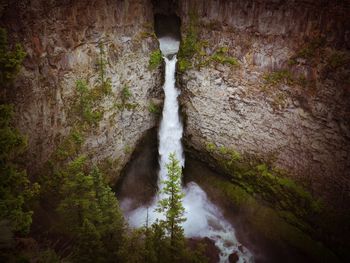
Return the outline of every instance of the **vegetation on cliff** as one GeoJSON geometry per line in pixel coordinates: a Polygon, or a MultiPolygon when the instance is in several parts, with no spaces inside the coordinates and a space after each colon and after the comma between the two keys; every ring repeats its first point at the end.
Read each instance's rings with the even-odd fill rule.
{"type": "MultiPolygon", "coordinates": [[[[0,213],[1,231],[5,231],[8,227],[11,233],[19,234],[24,234],[28,233],[32,220],[32,212],[28,205],[33,196],[37,195],[39,188],[39,184],[31,184],[25,170],[21,169],[16,162],[18,157],[26,150],[27,144],[27,138],[20,133],[13,125],[14,110],[13,105],[5,104],[0,104],[0,173],[1,177],[0,184],[0,213]]],[[[4,88],[12,83],[20,69],[22,62],[26,55],[21,45],[17,43],[12,51],[9,47],[6,31],[0,27],[0,87],[4,88]]],[[[2,244],[6,246],[9,244],[2,244]]]]}

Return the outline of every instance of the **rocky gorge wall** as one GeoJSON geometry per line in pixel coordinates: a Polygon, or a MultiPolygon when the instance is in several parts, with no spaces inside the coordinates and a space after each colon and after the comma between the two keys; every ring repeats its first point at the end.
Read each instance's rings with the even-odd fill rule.
{"type": "Polygon", "coordinates": [[[16,105],[16,126],[29,137],[29,149],[25,157],[27,167],[34,172],[47,161],[55,149],[72,128],[72,106],[77,96],[75,88],[77,79],[85,79],[91,88],[97,85],[99,74],[98,66],[100,42],[104,46],[107,60],[106,75],[111,79],[112,93],[103,97],[94,107],[104,113],[97,127],[91,128],[82,148],[96,161],[108,160],[116,163],[115,174],[124,166],[137,142],[147,130],[157,124],[157,116],[148,110],[151,103],[161,103],[161,69],[150,70],[148,66],[150,53],[158,47],[153,31],[153,14],[174,12],[180,17],[182,24],[182,39],[186,39],[191,24],[199,36],[192,65],[178,74],[182,91],[182,104],[185,117],[185,144],[190,148],[218,159],[221,153],[208,151],[208,144],[233,149],[242,154],[249,154],[273,160],[276,165],[287,170],[290,177],[306,185],[308,189],[330,202],[335,202],[345,209],[349,199],[350,144],[349,121],[349,53],[350,41],[349,22],[346,15],[349,11],[348,1],[290,1],[272,0],[250,1],[184,1],[131,0],[127,1],[34,1],[5,1],[1,13],[1,26],[7,29],[11,43],[20,42],[28,53],[23,68],[13,88],[2,90],[2,97],[16,105]],[[128,100],[129,107],[122,107],[123,87],[128,87],[132,95],[128,100]]]}
{"type": "Polygon", "coordinates": [[[25,157],[27,169],[31,172],[36,172],[48,159],[72,128],[72,104],[77,99],[76,80],[81,79],[86,81],[90,89],[98,85],[100,51],[99,46],[101,43],[105,51],[106,67],[105,78],[111,78],[112,92],[93,104],[93,108],[103,113],[98,125],[89,130],[82,148],[96,162],[108,160],[113,167],[116,176],[128,160],[136,144],[146,130],[156,125],[157,121],[156,115],[147,110],[151,102],[158,103],[160,98],[161,78],[160,69],[148,70],[149,55],[158,45],[153,33],[153,13],[150,0],[114,1],[36,1],[7,1],[2,10],[1,26],[7,29],[11,43],[22,43],[27,54],[23,67],[13,88],[1,92],[6,101],[14,103],[16,112],[16,125],[29,138],[29,146],[25,157]],[[123,92],[127,92],[127,108],[121,100],[123,92]]]}
{"type": "Polygon", "coordinates": [[[215,159],[220,159],[220,153],[208,150],[208,146],[223,147],[236,150],[242,155],[247,154],[273,160],[273,164],[288,171],[288,176],[301,183],[314,193],[332,205],[336,204],[345,212],[350,199],[350,121],[350,108],[349,55],[350,41],[349,21],[346,17],[350,10],[347,2],[313,1],[232,1],[179,1],[177,8],[183,24],[182,29],[183,43],[196,33],[198,39],[193,62],[178,78],[183,91],[182,102],[186,122],[185,129],[185,144],[195,152],[208,153],[215,159]]]}

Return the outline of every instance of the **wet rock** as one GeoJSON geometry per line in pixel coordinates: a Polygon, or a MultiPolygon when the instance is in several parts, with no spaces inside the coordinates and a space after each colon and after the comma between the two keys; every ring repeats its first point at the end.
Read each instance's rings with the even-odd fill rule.
{"type": "Polygon", "coordinates": [[[237,253],[237,252],[233,253],[229,256],[229,262],[232,263],[237,263],[239,261],[239,257],[237,253]]]}
{"type": "Polygon", "coordinates": [[[199,249],[203,248],[205,258],[206,256],[208,260],[208,263],[215,263],[219,262],[220,258],[219,256],[220,252],[220,251],[215,245],[214,241],[206,237],[204,238],[189,238],[188,240],[189,246],[191,249],[192,250],[199,249]]]}

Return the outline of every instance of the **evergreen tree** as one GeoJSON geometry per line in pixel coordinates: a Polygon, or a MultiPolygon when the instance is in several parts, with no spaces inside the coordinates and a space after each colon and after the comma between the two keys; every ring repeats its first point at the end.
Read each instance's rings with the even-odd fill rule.
{"type": "Polygon", "coordinates": [[[167,165],[168,179],[163,182],[164,186],[161,193],[165,195],[165,197],[159,201],[157,209],[158,212],[164,213],[166,219],[160,221],[161,226],[163,226],[166,232],[170,239],[169,250],[170,248],[170,261],[173,262],[177,261],[180,259],[185,248],[184,230],[181,224],[187,219],[184,216],[184,208],[182,204],[182,200],[184,195],[181,189],[181,180],[182,170],[178,160],[176,158],[173,152],[169,157],[169,162],[167,165]]]}
{"type": "Polygon", "coordinates": [[[62,217],[64,225],[66,226],[68,232],[77,235],[80,233],[83,224],[86,219],[93,223],[101,221],[102,215],[100,210],[97,205],[95,192],[93,188],[94,184],[93,177],[83,171],[86,164],[86,156],[79,156],[69,164],[66,170],[62,171],[65,178],[61,189],[62,199],[58,207],[58,211],[62,217]]]}
{"type": "Polygon", "coordinates": [[[99,231],[101,234],[101,239],[107,251],[107,254],[110,260],[115,260],[118,256],[118,248],[120,248],[124,240],[125,225],[124,221],[123,216],[120,210],[118,201],[115,195],[112,190],[104,180],[104,176],[97,167],[94,167],[91,174],[94,182],[94,190],[96,195],[97,203],[102,215],[101,220],[99,223],[99,231]]]}
{"type": "Polygon", "coordinates": [[[68,228],[68,233],[76,240],[75,255],[76,262],[113,262],[119,259],[119,251],[124,241],[124,221],[120,211],[118,201],[111,189],[105,181],[102,173],[95,166],[90,173],[86,163],[86,156],[80,156],[70,163],[67,168],[62,172],[65,180],[62,186],[62,200],[58,207],[58,211],[63,220],[64,228],[68,228]],[[95,253],[90,249],[96,247],[95,253]]]}
{"type": "Polygon", "coordinates": [[[32,220],[32,211],[29,210],[27,202],[39,191],[39,185],[35,184],[32,185],[29,180],[25,170],[19,171],[14,161],[16,157],[26,149],[27,143],[26,138],[21,135],[17,129],[13,128],[10,123],[13,115],[13,108],[9,105],[0,105],[0,221],[7,221],[12,232],[28,233],[32,220]]]}
{"type": "Polygon", "coordinates": [[[96,228],[94,224],[93,224],[87,219],[85,219],[81,230],[78,235],[78,241],[76,251],[76,258],[77,262],[95,263],[96,262],[108,262],[104,260],[105,255],[105,251],[102,241],[101,243],[101,238],[100,234],[96,228]]]}
{"type": "MultiPolygon", "coordinates": [[[[39,185],[35,184],[31,185],[25,170],[20,171],[15,164],[15,158],[26,150],[27,142],[25,137],[21,135],[19,131],[12,126],[11,122],[13,114],[13,106],[1,103],[0,108],[0,220],[2,228],[9,228],[8,230],[12,232],[27,233],[31,225],[33,212],[28,209],[28,201],[39,191],[39,185]]],[[[0,27],[0,85],[2,88],[10,84],[15,78],[20,69],[23,60],[26,55],[21,45],[17,44],[12,52],[9,48],[6,30],[0,27]]]]}
{"type": "Polygon", "coordinates": [[[7,85],[11,83],[15,78],[20,69],[22,62],[26,55],[25,52],[20,44],[16,44],[13,51],[9,50],[7,38],[7,34],[6,29],[0,28],[0,84],[2,87],[7,85]]]}

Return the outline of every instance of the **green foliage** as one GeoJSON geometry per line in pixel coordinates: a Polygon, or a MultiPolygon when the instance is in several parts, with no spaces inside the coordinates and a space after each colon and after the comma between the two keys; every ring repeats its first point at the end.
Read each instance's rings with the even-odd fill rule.
{"type": "Polygon", "coordinates": [[[115,178],[117,174],[116,175],[116,171],[118,171],[121,164],[119,158],[111,159],[113,158],[105,158],[107,159],[103,159],[98,165],[101,171],[106,177],[106,178],[111,179],[115,178]]]}
{"type": "MultiPolygon", "coordinates": [[[[206,187],[209,185],[215,192],[216,196],[222,200],[226,200],[242,212],[245,219],[252,227],[253,231],[256,231],[265,236],[266,238],[280,242],[285,242],[313,258],[317,262],[321,261],[334,262],[339,262],[332,252],[320,243],[310,237],[309,228],[306,232],[301,230],[306,228],[303,221],[295,217],[292,213],[288,213],[269,206],[263,202],[259,202],[259,198],[254,197],[254,193],[250,194],[238,185],[232,183],[225,179],[208,174],[208,175],[201,177],[200,185],[206,187]]],[[[269,172],[267,166],[261,165],[259,169],[263,172],[269,172]]]]}
{"type": "Polygon", "coordinates": [[[99,70],[99,79],[100,89],[104,95],[108,95],[112,93],[112,89],[111,80],[110,78],[106,78],[106,67],[108,63],[107,58],[106,60],[106,55],[103,44],[101,43],[99,43],[99,49],[100,51],[98,64],[99,70]]]}
{"type": "Polygon", "coordinates": [[[181,189],[181,181],[182,169],[179,162],[176,158],[173,152],[169,157],[169,162],[167,165],[168,179],[163,182],[164,188],[160,191],[165,197],[158,202],[157,212],[163,213],[165,215],[165,219],[160,221],[160,225],[164,228],[165,232],[170,238],[170,242],[169,246],[170,252],[170,258],[172,262],[180,260],[181,256],[181,251],[184,250],[184,232],[182,224],[186,219],[184,216],[184,208],[182,204],[182,200],[184,195],[181,189]]]}
{"type": "Polygon", "coordinates": [[[50,249],[46,249],[46,250],[40,252],[38,258],[37,262],[40,263],[60,263],[61,261],[60,257],[57,254],[54,250],[50,249]]]}
{"type": "Polygon", "coordinates": [[[220,47],[222,48],[218,48],[217,50],[211,57],[212,60],[218,63],[224,64],[228,64],[232,66],[239,66],[239,63],[237,59],[228,55],[228,48],[226,47],[220,47]]]}
{"type": "MultiPolygon", "coordinates": [[[[273,166],[271,162],[267,162],[262,159],[251,156],[241,156],[237,151],[223,147],[219,148],[215,147],[211,147],[209,152],[219,154],[221,155],[219,162],[221,167],[230,175],[230,180],[245,189],[248,193],[258,195],[273,207],[281,210],[282,211],[290,211],[297,218],[307,221],[311,220],[316,215],[320,213],[322,209],[322,202],[316,199],[307,191],[302,187],[286,176],[286,172],[273,166]]],[[[208,145],[215,145],[208,142],[207,147],[208,150],[208,145]]]]}
{"type": "Polygon", "coordinates": [[[132,93],[128,85],[125,84],[122,89],[120,95],[120,97],[121,103],[117,103],[116,105],[119,110],[121,111],[125,109],[129,110],[133,110],[139,105],[136,103],[131,103],[129,102],[132,97],[132,93]]]}
{"type": "Polygon", "coordinates": [[[191,64],[190,60],[183,58],[180,57],[177,64],[178,64],[178,69],[180,72],[184,72],[192,67],[192,62],[191,64]]]}
{"type": "Polygon", "coordinates": [[[28,203],[39,191],[39,184],[31,184],[25,170],[20,171],[15,164],[15,158],[25,150],[27,145],[27,139],[21,135],[20,132],[11,125],[11,121],[13,114],[13,106],[4,104],[0,106],[0,178],[0,221],[4,220],[9,222],[11,231],[22,233],[28,233],[32,220],[32,214],[33,212],[28,209],[28,203]]]}
{"type": "Polygon", "coordinates": [[[311,39],[301,50],[300,49],[296,55],[296,57],[307,59],[309,60],[315,58],[316,54],[319,49],[325,45],[325,38],[319,37],[315,37],[317,38],[311,39]]]}
{"type": "Polygon", "coordinates": [[[132,96],[132,94],[128,85],[124,85],[122,90],[121,93],[121,98],[123,103],[125,104],[132,96]]]}
{"type": "Polygon", "coordinates": [[[156,114],[158,114],[156,115],[161,114],[161,110],[160,107],[151,101],[148,106],[148,111],[151,113],[156,114]]]}
{"type": "Polygon", "coordinates": [[[103,113],[101,111],[95,110],[94,109],[94,103],[95,101],[91,95],[92,94],[88,87],[86,82],[82,80],[78,80],[76,83],[76,89],[78,96],[78,103],[75,105],[76,107],[77,112],[80,117],[82,122],[91,125],[97,126],[99,122],[102,118],[103,113]]]}
{"type": "Polygon", "coordinates": [[[210,152],[212,152],[216,149],[216,145],[214,143],[210,142],[209,142],[207,143],[206,144],[206,150],[210,152]]]}
{"type": "Polygon", "coordinates": [[[327,61],[327,65],[332,68],[335,69],[346,65],[350,63],[350,56],[348,53],[340,51],[335,51],[328,57],[327,61]]]}
{"type": "Polygon", "coordinates": [[[156,50],[152,52],[151,51],[149,62],[149,69],[152,70],[153,70],[159,67],[159,65],[161,65],[163,59],[162,56],[161,51],[158,49],[156,50]]]}
{"type": "Polygon", "coordinates": [[[59,204],[57,210],[63,222],[65,234],[73,237],[76,241],[74,259],[78,262],[113,262],[118,256],[118,250],[121,246],[124,236],[124,221],[116,198],[110,187],[106,183],[102,174],[96,166],[91,171],[86,164],[87,160],[85,156],[79,156],[67,165],[67,167],[61,172],[65,175],[61,191],[62,199],[59,204]]]}
{"type": "Polygon", "coordinates": [[[82,132],[78,129],[77,128],[73,128],[69,134],[62,142],[57,148],[58,149],[54,152],[53,157],[55,161],[63,161],[70,157],[74,157],[79,151],[84,141],[84,136],[82,132]]]}
{"type": "Polygon", "coordinates": [[[198,24],[198,18],[197,16],[193,11],[190,15],[190,17],[189,24],[186,31],[186,34],[181,43],[180,48],[178,54],[178,71],[183,72],[192,67],[191,59],[195,56],[195,54],[201,50],[201,42],[199,41],[198,30],[197,28],[198,24]]]}
{"type": "Polygon", "coordinates": [[[0,85],[5,86],[13,81],[17,75],[21,67],[23,59],[27,56],[23,48],[20,44],[16,44],[13,51],[9,50],[7,38],[7,34],[6,29],[0,28],[0,85]]]}
{"type": "MultiPolygon", "coordinates": [[[[32,212],[29,208],[28,202],[39,192],[39,184],[31,184],[25,170],[19,170],[15,162],[16,158],[25,151],[27,144],[27,139],[16,129],[10,124],[13,116],[13,109],[12,105],[2,104],[0,106],[0,196],[0,222],[6,222],[7,227],[10,232],[25,234],[29,232],[29,229],[32,222],[32,212]]],[[[21,45],[17,44],[12,52],[9,50],[6,31],[0,27],[0,85],[5,86],[11,83],[15,78],[20,69],[22,62],[26,55],[21,45]]]]}
{"type": "Polygon", "coordinates": [[[279,84],[293,85],[295,80],[294,79],[290,71],[286,70],[281,70],[277,71],[271,72],[265,74],[263,77],[264,80],[266,85],[271,86],[275,86],[279,84]]]}
{"type": "Polygon", "coordinates": [[[307,63],[312,64],[316,64],[317,58],[322,54],[323,50],[322,48],[324,47],[326,43],[326,39],[322,37],[316,37],[305,43],[305,45],[297,51],[295,55],[291,57],[292,58],[288,61],[288,65],[291,66],[298,64],[298,59],[302,59],[306,60],[307,63]]]}
{"type": "Polygon", "coordinates": [[[147,241],[147,237],[145,234],[143,229],[137,229],[135,230],[130,230],[119,252],[119,256],[122,260],[121,262],[125,263],[129,263],[144,262],[149,263],[164,262],[160,259],[158,260],[153,256],[150,254],[153,253],[153,247],[146,245],[147,241]]]}

